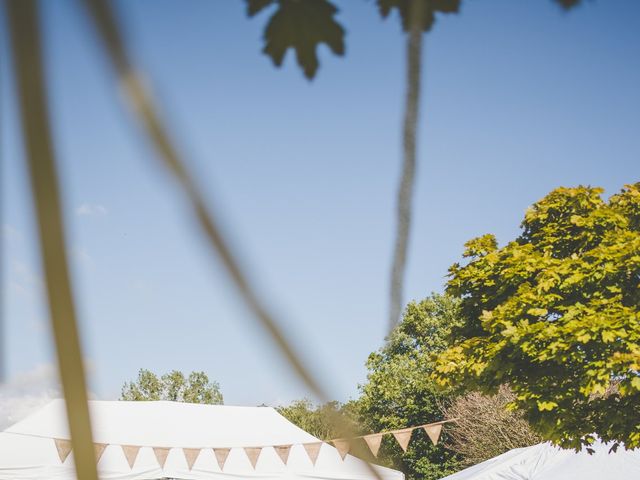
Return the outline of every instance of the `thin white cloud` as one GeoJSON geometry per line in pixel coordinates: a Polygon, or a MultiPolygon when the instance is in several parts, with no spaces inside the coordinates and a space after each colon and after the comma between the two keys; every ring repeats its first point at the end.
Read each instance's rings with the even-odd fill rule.
{"type": "MultiPolygon", "coordinates": [[[[56,366],[52,363],[40,365],[29,371],[16,375],[6,383],[0,385],[0,431],[21,420],[42,407],[54,399],[63,398],[62,390],[60,385],[56,366]]],[[[85,371],[89,377],[95,369],[91,360],[85,359],[85,371]]],[[[89,399],[96,399],[96,395],[89,391],[88,393],[89,399]]]]}
{"type": "Polygon", "coordinates": [[[83,203],[78,207],[76,209],[76,214],[80,216],[103,216],[108,213],[108,209],[104,206],[100,204],[83,203]]]}
{"type": "Polygon", "coordinates": [[[37,367],[30,371],[17,375],[7,383],[0,385],[0,431],[20,420],[43,406],[51,400],[62,397],[56,369],[53,364],[46,364],[37,367]]]}

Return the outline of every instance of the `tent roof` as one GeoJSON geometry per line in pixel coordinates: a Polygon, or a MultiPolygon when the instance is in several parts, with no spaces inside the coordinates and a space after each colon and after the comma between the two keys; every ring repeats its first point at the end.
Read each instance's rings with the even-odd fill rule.
{"type": "MultiPolygon", "coordinates": [[[[266,446],[319,441],[314,437],[290,422],[271,407],[249,407],[193,404],[164,401],[90,401],[94,442],[99,443],[164,447],[229,447],[266,446]]],[[[9,432],[65,439],[69,437],[63,400],[54,400],[35,413],[5,430],[9,432]]]]}
{"type": "MultiPolygon", "coordinates": [[[[270,407],[242,407],[203,405],[169,402],[90,401],[94,442],[107,445],[98,464],[101,477],[113,480],[140,480],[166,478],[205,480],[226,480],[226,477],[267,480],[308,480],[310,476],[318,480],[375,480],[374,476],[363,461],[349,455],[343,460],[335,448],[322,442],[315,465],[311,460],[304,445],[321,441],[294,425],[270,407]],[[133,466],[129,465],[123,448],[130,445],[141,447],[137,452],[133,466]],[[223,469],[219,466],[214,449],[230,448],[223,469]],[[286,465],[273,446],[292,445],[286,465]],[[170,448],[165,464],[161,466],[153,447],[170,448]],[[246,447],[262,447],[256,464],[252,466],[246,447]],[[194,464],[189,469],[185,449],[200,449],[194,464]]],[[[63,400],[57,399],[35,413],[0,433],[0,480],[28,480],[41,478],[67,480],[75,478],[72,452],[64,462],[60,460],[54,439],[69,439],[63,400]]],[[[376,465],[383,480],[404,480],[403,473],[376,465]]]]}
{"type": "Polygon", "coordinates": [[[443,480],[562,480],[574,478],[582,480],[600,480],[604,479],[627,480],[640,480],[640,449],[627,451],[620,447],[616,453],[609,453],[610,446],[598,440],[592,447],[596,452],[591,455],[585,450],[577,453],[572,450],[564,450],[547,443],[511,450],[503,454],[444,478],[443,480]]]}

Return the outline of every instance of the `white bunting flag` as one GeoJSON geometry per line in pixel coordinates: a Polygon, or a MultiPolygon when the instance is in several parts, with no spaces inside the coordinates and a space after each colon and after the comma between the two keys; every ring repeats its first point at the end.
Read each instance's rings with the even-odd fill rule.
{"type": "Polygon", "coordinates": [[[200,453],[200,449],[194,448],[182,448],[186,461],[187,461],[188,469],[191,470],[200,453]]]}
{"type": "Polygon", "coordinates": [[[99,462],[107,446],[107,444],[98,443],[94,443],[94,449],[96,461],[97,464],[99,462]]]}
{"type": "Polygon", "coordinates": [[[262,449],[261,447],[245,447],[244,450],[253,468],[255,469],[258,460],[261,453],[262,449]]]}
{"type": "Polygon", "coordinates": [[[440,437],[443,426],[442,424],[438,424],[436,425],[428,425],[424,427],[423,427],[425,431],[433,443],[435,445],[436,445],[440,437]]]}
{"type": "Polygon", "coordinates": [[[411,438],[412,433],[413,429],[408,429],[392,432],[395,438],[405,453],[407,451],[408,445],[411,438]]]}
{"type": "Polygon", "coordinates": [[[153,451],[157,461],[161,469],[162,468],[163,469],[170,450],[170,448],[160,447],[153,447],[153,451]]]}
{"type": "Polygon", "coordinates": [[[337,439],[332,441],[332,442],[343,460],[344,460],[347,454],[348,454],[351,447],[350,441],[346,439],[337,439]]]}
{"type": "Polygon", "coordinates": [[[139,446],[126,445],[122,445],[121,447],[125,457],[131,469],[133,469],[137,456],[141,447],[139,446]]]}
{"type": "Polygon", "coordinates": [[[222,471],[226,462],[228,456],[230,452],[230,448],[214,448],[214,453],[220,469],[222,471]]]}
{"type": "Polygon", "coordinates": [[[284,464],[287,465],[287,463],[290,452],[292,445],[281,445],[279,446],[275,446],[273,447],[276,452],[284,464]]]}
{"type": "Polygon", "coordinates": [[[381,444],[382,434],[375,434],[373,435],[368,435],[363,437],[372,454],[377,457],[381,444]]]}
{"type": "Polygon", "coordinates": [[[303,444],[303,446],[307,454],[313,465],[315,465],[317,459],[319,454],[322,443],[323,442],[315,442],[313,443],[307,443],[303,444]]]}
{"type": "Polygon", "coordinates": [[[64,463],[66,459],[69,455],[72,449],[71,443],[69,440],[59,439],[53,439],[61,462],[64,463]]]}

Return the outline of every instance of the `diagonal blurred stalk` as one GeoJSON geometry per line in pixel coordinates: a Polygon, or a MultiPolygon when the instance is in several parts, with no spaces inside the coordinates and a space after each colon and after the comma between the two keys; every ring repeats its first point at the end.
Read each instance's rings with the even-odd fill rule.
{"type": "Polygon", "coordinates": [[[64,393],[77,477],[86,480],[98,480],[92,437],[85,378],[74,304],[67,263],[63,220],[55,159],[49,120],[38,16],[38,0],[8,0],[7,5],[9,14],[14,67],[22,128],[31,186],[31,192],[36,211],[41,258],[44,272],[50,317],[54,335],[60,375],[64,393]]]}
{"type": "MultiPolygon", "coordinates": [[[[218,221],[206,203],[202,194],[187,170],[177,150],[174,146],[167,130],[156,110],[153,99],[133,67],[108,0],[83,0],[86,5],[115,70],[121,82],[125,95],[137,118],[154,146],[163,165],[171,172],[186,196],[200,225],[212,249],[221,260],[228,274],[239,293],[258,321],[259,325],[266,330],[297,375],[321,401],[328,401],[328,394],[303,363],[275,319],[258,297],[246,274],[242,270],[219,226],[218,221]]],[[[355,435],[348,427],[341,425],[346,437],[352,439],[355,435]]],[[[381,480],[380,474],[366,461],[367,466],[375,477],[381,480]]]]}
{"type": "Polygon", "coordinates": [[[410,5],[410,26],[407,41],[407,84],[405,110],[403,130],[403,162],[397,200],[397,216],[396,237],[391,272],[390,297],[388,328],[389,334],[394,329],[398,322],[401,314],[403,298],[403,290],[412,215],[412,200],[415,182],[417,133],[419,113],[421,70],[422,40],[423,35],[421,22],[424,14],[425,2],[421,0],[413,0],[410,5]]]}

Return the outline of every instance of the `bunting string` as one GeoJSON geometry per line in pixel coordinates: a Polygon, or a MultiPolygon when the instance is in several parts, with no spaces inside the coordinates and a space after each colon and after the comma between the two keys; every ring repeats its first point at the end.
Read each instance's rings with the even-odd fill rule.
{"type": "MultiPolygon", "coordinates": [[[[151,448],[160,468],[164,469],[170,450],[175,449],[181,449],[183,453],[188,469],[192,470],[203,449],[212,451],[220,470],[224,470],[225,464],[232,448],[239,448],[243,450],[251,466],[255,469],[264,448],[273,448],[283,464],[287,465],[292,445],[274,445],[243,447],[230,447],[226,448],[214,447],[176,447],[137,445],[122,445],[102,443],[94,443],[96,461],[100,460],[107,447],[112,446],[120,447],[130,468],[133,468],[141,448],[151,448]]],[[[437,422],[410,427],[363,435],[350,438],[340,438],[331,440],[306,443],[301,444],[309,459],[314,467],[324,442],[333,445],[342,459],[344,460],[357,440],[363,440],[373,456],[377,458],[381,446],[382,438],[386,435],[392,435],[405,453],[407,450],[414,431],[422,429],[434,445],[439,442],[443,427],[446,423],[455,422],[456,418],[437,422]]],[[[53,441],[61,463],[65,462],[71,453],[72,449],[70,440],[15,432],[4,432],[10,434],[45,438],[49,438],[53,441]]]]}

